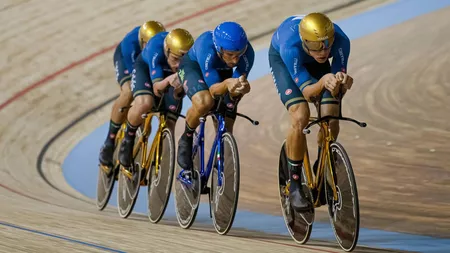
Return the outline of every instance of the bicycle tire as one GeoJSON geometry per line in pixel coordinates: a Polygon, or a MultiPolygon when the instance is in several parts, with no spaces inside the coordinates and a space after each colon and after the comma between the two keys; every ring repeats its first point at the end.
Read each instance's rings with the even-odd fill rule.
{"type": "MultiPolygon", "coordinates": [[[[280,197],[280,204],[282,211],[284,221],[287,229],[291,237],[296,243],[301,244],[306,244],[310,237],[312,230],[315,216],[315,212],[314,207],[311,211],[300,213],[295,211],[290,205],[289,198],[286,194],[285,188],[287,187],[287,183],[289,179],[289,174],[287,164],[287,158],[285,150],[285,144],[286,140],[284,140],[281,149],[279,159],[278,174],[279,176],[278,185],[280,197]]],[[[306,178],[303,167],[302,172],[302,185],[307,197],[308,197],[312,204],[313,202],[313,196],[311,190],[307,185],[305,180],[306,178]]]]}
{"type": "Polygon", "coordinates": [[[158,175],[155,175],[154,161],[151,161],[151,166],[149,173],[148,189],[147,193],[148,201],[147,207],[149,220],[153,223],[158,223],[163,217],[169,201],[172,186],[175,163],[175,143],[172,132],[169,128],[164,128],[161,133],[160,146],[160,160],[159,162],[160,166],[158,175]]]}
{"type": "Polygon", "coordinates": [[[136,133],[135,141],[135,145],[139,145],[139,150],[133,158],[133,175],[131,184],[127,183],[131,180],[120,171],[118,177],[117,205],[119,216],[123,218],[127,218],[132,212],[139,194],[140,187],[141,181],[144,175],[145,171],[141,164],[143,152],[141,144],[138,140],[142,134],[141,128],[140,127],[136,133]]]}
{"type": "MultiPolygon", "coordinates": [[[[223,156],[224,169],[222,179],[222,187],[219,188],[218,183],[218,175],[217,166],[214,166],[211,179],[211,189],[210,205],[213,223],[216,232],[221,235],[226,235],[232,227],[237,209],[239,196],[240,176],[240,167],[238,147],[234,136],[230,133],[227,132],[222,135],[222,141],[224,149],[222,154],[223,156]],[[232,158],[233,162],[233,174],[228,174],[229,170],[227,170],[227,163],[230,159],[228,158],[232,158]],[[232,157],[225,158],[225,156],[230,152],[232,153],[232,157]],[[225,149],[228,144],[229,150],[225,149]],[[229,184],[230,180],[233,180],[231,184],[229,184]],[[230,185],[234,187],[230,188],[229,189],[230,185]]],[[[214,153],[217,154],[217,147],[214,153]]]]}
{"type": "MultiPolygon", "coordinates": [[[[189,229],[195,221],[200,203],[201,195],[201,179],[199,171],[200,171],[200,152],[201,146],[195,146],[195,154],[193,158],[193,171],[196,175],[196,180],[193,180],[193,185],[186,185],[178,179],[175,180],[175,198],[174,198],[177,221],[180,227],[184,229],[189,229]],[[186,206],[190,204],[190,207],[186,206]]],[[[177,162],[176,167],[175,174],[179,175],[182,169],[177,162]]],[[[198,133],[194,132],[194,141],[196,138],[197,134],[198,133]]]]}
{"type": "MultiPolygon", "coordinates": [[[[96,205],[99,211],[102,211],[107,205],[109,201],[113,191],[116,179],[119,169],[120,165],[118,161],[119,144],[116,136],[114,154],[113,152],[113,164],[110,170],[111,170],[108,174],[103,171],[100,164],[99,169],[96,198],[96,205]]],[[[123,134],[122,126],[116,135],[117,136],[123,134]]]]}
{"type": "Polygon", "coordinates": [[[326,197],[328,205],[328,211],[330,220],[334,234],[338,243],[343,250],[349,252],[354,250],[358,242],[360,221],[359,204],[356,181],[350,160],[343,146],[337,142],[330,143],[330,149],[331,161],[333,165],[334,177],[335,184],[338,192],[338,200],[334,201],[332,189],[328,182],[332,182],[331,178],[330,169],[326,174],[327,180],[326,187],[326,197]],[[342,166],[337,166],[338,159],[344,166],[345,170],[342,170],[342,166]]]}

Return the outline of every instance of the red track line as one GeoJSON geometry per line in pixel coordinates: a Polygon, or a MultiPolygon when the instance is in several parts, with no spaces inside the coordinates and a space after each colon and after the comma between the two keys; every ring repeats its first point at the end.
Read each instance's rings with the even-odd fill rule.
{"type": "Polygon", "coordinates": [[[13,189],[7,186],[0,183],[0,187],[1,187],[9,191],[17,194],[24,197],[31,199],[48,204],[52,205],[52,203],[39,199],[29,195],[27,195],[23,193],[13,189]]]}
{"type": "MultiPolygon", "coordinates": [[[[76,67],[86,63],[101,55],[102,55],[112,50],[116,47],[117,43],[110,46],[102,49],[84,58],[74,62],[63,68],[53,73],[46,76],[40,80],[28,86],[22,90],[18,92],[11,97],[0,105],[0,111],[32,90],[47,83],[53,79],[66,72],[76,67]]],[[[241,0],[229,0],[213,6],[212,6],[202,10],[169,23],[166,26],[168,27],[173,26],[202,15],[216,10],[235,3],[239,2],[241,0]]],[[[17,194],[31,199],[50,204],[49,202],[27,195],[0,183],[0,187],[17,194]]]]}
{"type": "MultiPolygon", "coordinates": [[[[84,58],[74,62],[63,68],[53,73],[48,75],[34,83],[33,83],[15,94],[0,105],[0,111],[32,90],[38,87],[47,83],[53,79],[66,72],[78,66],[86,63],[97,57],[106,53],[112,50],[116,47],[116,43],[106,48],[104,48],[84,58]]],[[[239,2],[241,0],[229,0],[213,6],[212,6],[176,20],[167,24],[166,26],[169,27],[177,25],[185,21],[189,20],[216,10],[235,3],[239,2]]]]}

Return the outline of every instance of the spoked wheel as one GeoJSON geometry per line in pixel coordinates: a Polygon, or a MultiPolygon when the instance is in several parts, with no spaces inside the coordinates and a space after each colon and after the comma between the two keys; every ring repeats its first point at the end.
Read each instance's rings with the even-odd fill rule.
{"type": "MultiPolygon", "coordinates": [[[[143,152],[142,148],[138,147],[139,149],[137,153],[134,158],[133,166],[130,168],[132,175],[130,179],[125,173],[125,169],[121,166],[119,174],[118,185],[117,198],[119,215],[123,218],[127,218],[132,212],[137,199],[140,187],[140,183],[143,176],[142,174],[145,173],[145,169],[143,169],[141,164],[143,152]]],[[[135,145],[141,145],[138,141],[140,136],[142,132],[140,127],[136,133],[135,145]]]]}
{"type": "MultiPolygon", "coordinates": [[[[229,133],[224,133],[222,137],[222,142],[223,148],[221,156],[223,165],[223,170],[220,176],[218,175],[218,164],[216,159],[211,178],[211,186],[210,205],[213,223],[217,234],[226,235],[231,228],[234,220],[238,203],[240,178],[240,167],[238,150],[234,137],[229,133]],[[218,182],[219,178],[220,177],[222,182],[220,187],[218,182]]],[[[215,153],[217,158],[217,148],[215,153]]]]}
{"type": "MultiPolygon", "coordinates": [[[[100,211],[106,207],[108,203],[114,187],[115,182],[117,178],[120,166],[118,159],[118,155],[120,143],[116,139],[115,148],[113,156],[113,164],[111,167],[107,166],[99,165],[99,169],[97,189],[97,197],[96,201],[97,207],[100,211]]],[[[121,128],[118,132],[116,136],[119,136],[123,134],[123,129],[121,128]]]]}
{"type": "Polygon", "coordinates": [[[157,172],[155,165],[155,157],[153,157],[152,166],[150,171],[148,189],[148,214],[149,220],[153,223],[159,222],[163,216],[167,206],[170,197],[175,163],[175,147],[173,135],[170,130],[167,128],[162,131],[160,140],[159,167],[157,172]]]}
{"type": "MultiPolygon", "coordinates": [[[[300,244],[305,244],[309,239],[312,230],[312,226],[314,221],[315,215],[314,208],[310,211],[302,212],[297,212],[291,207],[289,199],[289,183],[290,179],[289,174],[287,163],[287,158],[285,150],[285,141],[283,143],[280,154],[278,173],[279,171],[279,177],[280,201],[285,224],[290,234],[294,241],[300,244]]],[[[307,185],[305,176],[304,169],[302,169],[302,182],[303,190],[306,196],[311,203],[313,203],[313,196],[311,191],[307,185]]]]}
{"type": "Polygon", "coordinates": [[[327,170],[326,177],[327,181],[326,186],[326,194],[329,214],[335,236],[342,249],[346,251],[352,251],[356,247],[358,239],[359,233],[360,216],[359,215],[359,205],[356,182],[351,163],[349,158],[345,150],[341,144],[335,142],[330,145],[331,163],[333,167],[334,175],[332,176],[329,169],[327,170]],[[332,187],[333,178],[336,186],[337,199],[334,199],[332,187]]]}
{"type": "Polygon", "coordinates": [[[201,194],[201,180],[199,170],[200,172],[201,152],[200,147],[195,147],[194,152],[193,162],[194,172],[191,179],[187,179],[184,175],[184,171],[177,163],[176,168],[175,174],[177,177],[175,181],[175,209],[178,222],[181,228],[188,229],[194,223],[197,213],[200,202],[201,194]]]}

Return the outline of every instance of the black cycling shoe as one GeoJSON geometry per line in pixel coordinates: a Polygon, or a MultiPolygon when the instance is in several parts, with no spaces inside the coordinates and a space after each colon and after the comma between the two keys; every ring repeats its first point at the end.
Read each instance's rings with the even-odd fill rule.
{"type": "Polygon", "coordinates": [[[118,157],[119,157],[119,160],[120,164],[126,168],[131,167],[133,158],[133,153],[132,155],[134,143],[134,139],[127,140],[129,139],[125,138],[124,138],[121,144],[118,157]]]}
{"type": "MultiPolygon", "coordinates": [[[[300,178],[297,175],[297,179],[294,179],[291,176],[289,191],[289,200],[292,207],[295,211],[300,212],[311,210],[312,206],[310,202],[306,197],[303,191],[300,178]]],[[[294,177],[295,178],[295,174],[294,177]]]]}
{"type": "Polygon", "coordinates": [[[105,143],[102,147],[100,151],[99,160],[102,165],[107,166],[112,166],[113,164],[113,158],[114,148],[115,148],[113,144],[105,143]]]}
{"type": "Polygon", "coordinates": [[[192,137],[188,137],[185,132],[180,138],[179,140],[178,147],[178,152],[177,159],[178,165],[182,168],[186,170],[192,170],[193,165],[192,156],[192,137]]]}

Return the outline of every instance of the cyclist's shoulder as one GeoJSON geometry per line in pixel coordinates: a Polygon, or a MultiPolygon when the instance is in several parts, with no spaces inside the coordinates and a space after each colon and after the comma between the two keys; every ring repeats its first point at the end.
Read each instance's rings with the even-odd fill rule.
{"type": "Polygon", "coordinates": [[[350,40],[347,34],[343,31],[341,27],[335,23],[332,24],[334,24],[335,36],[335,41],[340,42],[349,42],[350,40]]]}
{"type": "Polygon", "coordinates": [[[194,46],[205,46],[212,45],[214,44],[213,40],[213,36],[212,31],[206,31],[204,32],[198,36],[194,43],[194,46]]]}
{"type": "Polygon", "coordinates": [[[189,54],[192,60],[197,60],[205,58],[208,60],[215,60],[216,57],[214,44],[213,40],[212,33],[211,31],[207,31],[203,33],[195,40],[193,47],[190,49],[189,54]]]}
{"type": "Polygon", "coordinates": [[[136,26],[130,31],[126,34],[122,40],[122,43],[130,43],[135,41],[138,42],[139,38],[138,40],[140,26],[136,26]]]}

